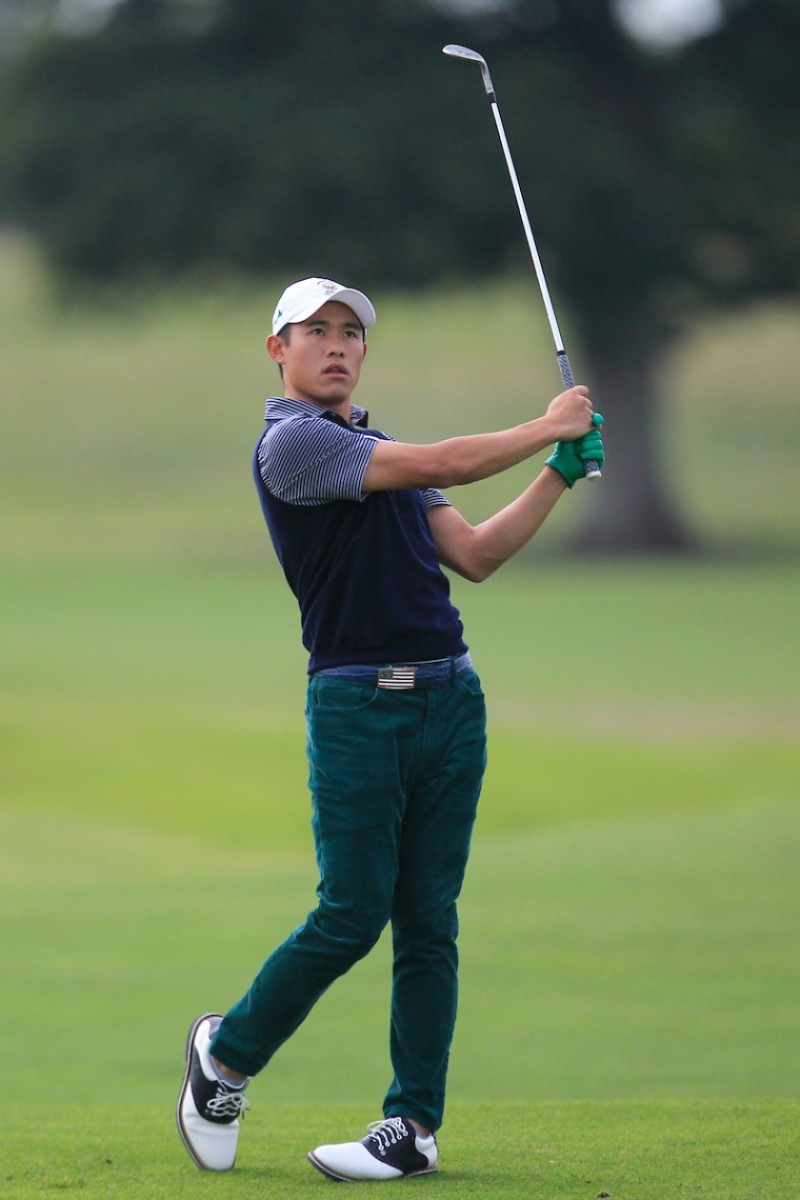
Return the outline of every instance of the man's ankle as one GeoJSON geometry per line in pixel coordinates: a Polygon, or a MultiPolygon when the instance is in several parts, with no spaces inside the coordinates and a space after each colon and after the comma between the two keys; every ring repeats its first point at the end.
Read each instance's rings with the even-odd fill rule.
{"type": "Polygon", "coordinates": [[[224,1082],[228,1082],[235,1086],[240,1086],[248,1081],[248,1076],[235,1071],[229,1068],[212,1056],[210,1056],[212,1065],[224,1082]]]}

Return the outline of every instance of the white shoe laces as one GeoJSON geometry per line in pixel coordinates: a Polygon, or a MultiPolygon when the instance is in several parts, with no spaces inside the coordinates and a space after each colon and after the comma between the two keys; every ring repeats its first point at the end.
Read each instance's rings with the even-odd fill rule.
{"type": "Polygon", "coordinates": [[[368,1136],[374,1140],[381,1155],[384,1157],[389,1147],[396,1144],[404,1137],[409,1136],[409,1131],[401,1117],[394,1117],[370,1123],[368,1127],[368,1136]]]}
{"type": "Polygon", "coordinates": [[[243,1116],[250,1106],[242,1091],[226,1091],[221,1086],[216,1095],[206,1103],[206,1110],[218,1117],[234,1117],[243,1116]]]}

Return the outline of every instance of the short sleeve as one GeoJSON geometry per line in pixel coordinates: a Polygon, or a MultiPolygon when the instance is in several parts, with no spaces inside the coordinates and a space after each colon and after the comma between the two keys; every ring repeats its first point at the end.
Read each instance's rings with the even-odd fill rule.
{"type": "Polygon", "coordinates": [[[258,454],[259,469],[264,483],[271,493],[284,502],[304,506],[314,506],[337,500],[361,501],[365,496],[361,486],[377,440],[326,418],[295,417],[278,421],[268,430],[261,443],[258,454]]]}
{"type": "Polygon", "coordinates": [[[423,502],[426,508],[438,506],[452,506],[450,502],[438,488],[431,487],[422,489],[423,502]]]}

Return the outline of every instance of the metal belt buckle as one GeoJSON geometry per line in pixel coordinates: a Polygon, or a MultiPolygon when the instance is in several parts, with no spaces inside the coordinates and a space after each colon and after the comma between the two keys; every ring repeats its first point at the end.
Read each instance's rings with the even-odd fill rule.
{"type": "Polygon", "coordinates": [[[395,667],[379,668],[377,685],[379,688],[400,690],[401,689],[414,689],[417,667],[395,667]]]}

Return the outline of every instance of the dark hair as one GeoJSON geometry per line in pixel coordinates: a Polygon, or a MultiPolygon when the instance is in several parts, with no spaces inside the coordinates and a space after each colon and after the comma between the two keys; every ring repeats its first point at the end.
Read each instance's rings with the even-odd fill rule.
{"type": "MultiPolygon", "coordinates": [[[[284,341],[288,345],[290,340],[289,335],[289,331],[291,327],[291,323],[287,323],[280,329],[276,335],[284,341]]],[[[284,374],[283,367],[281,364],[277,364],[281,381],[283,382],[284,374]]]]}

